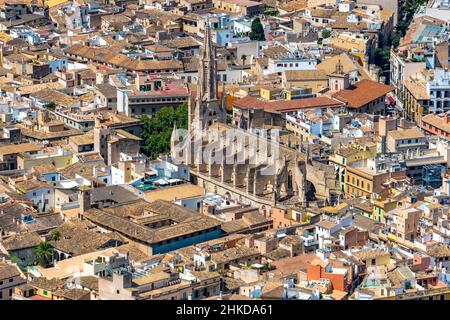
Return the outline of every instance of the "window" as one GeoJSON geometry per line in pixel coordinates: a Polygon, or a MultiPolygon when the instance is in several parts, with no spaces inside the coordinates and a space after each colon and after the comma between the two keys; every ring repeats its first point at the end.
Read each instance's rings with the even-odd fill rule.
{"type": "Polygon", "coordinates": [[[120,290],[116,290],[116,294],[120,294],[120,290]]]}
{"type": "Polygon", "coordinates": [[[376,263],[376,259],[371,259],[371,265],[375,265],[376,263]]]}

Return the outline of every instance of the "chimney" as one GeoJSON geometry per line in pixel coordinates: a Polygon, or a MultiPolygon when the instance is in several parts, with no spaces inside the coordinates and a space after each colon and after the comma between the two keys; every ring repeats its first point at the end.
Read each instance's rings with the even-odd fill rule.
{"type": "Polygon", "coordinates": [[[91,192],[90,188],[85,186],[81,186],[79,189],[79,193],[78,197],[80,210],[80,213],[83,214],[91,208],[91,192]]]}

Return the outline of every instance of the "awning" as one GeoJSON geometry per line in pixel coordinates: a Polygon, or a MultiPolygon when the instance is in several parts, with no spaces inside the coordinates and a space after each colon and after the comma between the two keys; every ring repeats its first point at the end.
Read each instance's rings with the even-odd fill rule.
{"type": "Polygon", "coordinates": [[[387,96],[387,98],[389,105],[395,105],[396,103],[395,99],[393,97],[389,96],[387,96]]]}

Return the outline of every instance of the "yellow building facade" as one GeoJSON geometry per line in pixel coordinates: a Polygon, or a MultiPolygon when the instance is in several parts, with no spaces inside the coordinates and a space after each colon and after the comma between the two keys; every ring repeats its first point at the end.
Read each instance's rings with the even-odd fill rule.
{"type": "Polygon", "coordinates": [[[369,144],[362,146],[358,144],[351,144],[347,147],[337,151],[329,158],[330,162],[334,164],[336,168],[336,178],[340,183],[342,193],[345,192],[345,188],[347,165],[354,162],[371,158],[375,157],[377,153],[377,144],[369,144]]]}
{"type": "Polygon", "coordinates": [[[446,301],[450,300],[450,287],[446,287],[442,288],[431,289],[420,291],[409,293],[394,296],[384,297],[379,298],[376,300],[442,300],[446,301]]]}
{"type": "Polygon", "coordinates": [[[266,88],[260,88],[260,97],[266,100],[274,100],[276,95],[278,95],[281,93],[282,89],[278,88],[270,88],[264,87],[266,88]]]}
{"type": "Polygon", "coordinates": [[[347,166],[346,170],[345,179],[345,195],[347,198],[358,197],[363,197],[370,198],[372,193],[374,189],[374,176],[359,169],[347,166]]]}
{"type": "Polygon", "coordinates": [[[66,167],[74,163],[74,159],[72,153],[65,149],[60,149],[55,153],[45,154],[47,153],[40,154],[36,154],[32,155],[22,154],[18,155],[17,160],[17,165],[18,169],[28,169],[39,166],[51,166],[57,169],[61,169],[66,167]]]}
{"type": "Polygon", "coordinates": [[[397,209],[398,202],[387,197],[388,198],[383,198],[377,199],[373,201],[373,214],[369,218],[382,223],[386,223],[384,215],[385,213],[395,209],[396,207],[397,209]]]}

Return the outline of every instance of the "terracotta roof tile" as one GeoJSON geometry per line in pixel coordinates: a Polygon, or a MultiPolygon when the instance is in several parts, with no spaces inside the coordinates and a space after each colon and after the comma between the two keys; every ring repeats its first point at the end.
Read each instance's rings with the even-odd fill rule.
{"type": "Polygon", "coordinates": [[[381,97],[394,90],[395,87],[369,80],[362,80],[351,87],[340,91],[334,94],[333,97],[337,99],[347,103],[350,108],[357,109],[381,97]]]}
{"type": "Polygon", "coordinates": [[[263,109],[267,111],[271,111],[280,112],[294,110],[314,108],[327,107],[337,107],[342,106],[342,103],[336,100],[325,97],[318,97],[301,99],[293,100],[278,100],[266,101],[254,97],[249,96],[236,100],[233,104],[237,107],[244,109],[263,109]]]}

